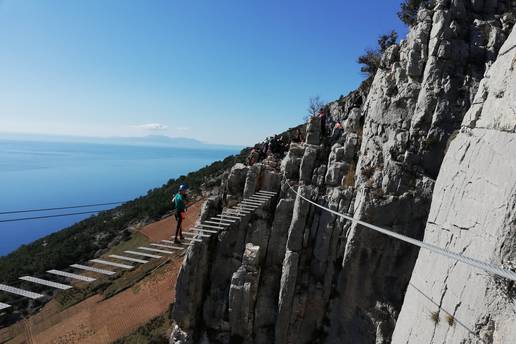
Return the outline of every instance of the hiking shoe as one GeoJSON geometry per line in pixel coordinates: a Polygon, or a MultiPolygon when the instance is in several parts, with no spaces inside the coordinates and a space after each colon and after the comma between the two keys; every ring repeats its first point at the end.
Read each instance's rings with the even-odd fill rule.
{"type": "Polygon", "coordinates": [[[182,243],[179,239],[175,238],[174,241],[174,243],[178,244],[182,244],[182,243]]]}

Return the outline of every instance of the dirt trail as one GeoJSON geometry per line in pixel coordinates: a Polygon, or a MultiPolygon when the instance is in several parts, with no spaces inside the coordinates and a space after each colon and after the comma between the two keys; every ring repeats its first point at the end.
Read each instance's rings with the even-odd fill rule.
{"type": "MultiPolygon", "coordinates": [[[[177,255],[171,258],[170,262],[130,288],[106,300],[102,300],[102,295],[95,295],[81,302],[62,311],[58,311],[59,307],[55,301],[51,301],[39,312],[24,322],[13,325],[9,330],[19,332],[20,327],[24,330],[8,343],[54,343],[58,344],[85,343],[99,344],[104,343],[109,343],[132,332],[140,326],[169,309],[170,305],[175,299],[175,283],[183,260],[181,256],[177,255]],[[32,333],[32,340],[28,337],[27,332],[32,333]]],[[[152,241],[157,241],[169,238],[175,230],[176,222],[173,216],[143,227],[141,232],[152,241]]],[[[196,221],[199,216],[203,202],[196,202],[189,210],[184,225],[185,230],[189,229],[196,221]]]]}

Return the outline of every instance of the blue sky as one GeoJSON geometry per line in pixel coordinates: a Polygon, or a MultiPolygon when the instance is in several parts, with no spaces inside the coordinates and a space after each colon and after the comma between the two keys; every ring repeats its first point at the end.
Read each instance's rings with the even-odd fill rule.
{"type": "Polygon", "coordinates": [[[233,144],[252,144],[269,135],[301,123],[311,96],[318,95],[328,102],[355,88],[363,79],[355,60],[365,49],[375,47],[378,35],[394,29],[404,36],[407,31],[396,15],[401,0],[329,1],[268,1],[225,0],[211,1],[94,1],[24,1],[2,0],[0,7],[0,132],[40,133],[91,136],[126,136],[156,134],[197,138],[207,142],[233,144]]]}

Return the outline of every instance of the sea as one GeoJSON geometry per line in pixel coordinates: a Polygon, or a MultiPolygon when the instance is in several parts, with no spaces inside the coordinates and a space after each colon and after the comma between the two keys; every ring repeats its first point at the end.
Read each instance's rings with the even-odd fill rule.
{"type": "MultiPolygon", "coordinates": [[[[168,180],[198,169],[227,156],[238,153],[237,148],[195,148],[195,149],[141,145],[106,144],[75,142],[47,142],[0,139],[0,213],[15,211],[125,201],[146,194],[148,190],[165,184],[168,180]]],[[[11,222],[1,222],[3,220],[42,216],[111,208],[115,205],[101,207],[11,214],[0,214],[0,256],[6,255],[19,247],[51,233],[67,227],[90,216],[89,214],[11,222]]]]}

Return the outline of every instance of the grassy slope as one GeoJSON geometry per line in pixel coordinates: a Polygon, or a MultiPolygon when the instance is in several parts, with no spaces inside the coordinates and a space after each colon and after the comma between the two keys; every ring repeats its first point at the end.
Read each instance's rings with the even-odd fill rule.
{"type": "MultiPolygon", "coordinates": [[[[7,256],[0,257],[0,270],[1,282],[21,287],[26,285],[27,289],[36,291],[34,284],[27,284],[18,280],[19,276],[28,275],[34,276],[43,275],[48,269],[66,269],[69,265],[92,259],[98,250],[106,248],[115,239],[121,241],[119,245],[123,246],[124,241],[134,239],[132,234],[127,230],[128,226],[133,223],[158,219],[171,210],[171,198],[181,183],[188,183],[193,193],[198,193],[201,184],[231,168],[235,163],[244,161],[248,151],[244,150],[238,155],[230,156],[222,161],[218,161],[197,171],[170,181],[161,187],[150,190],[146,195],[124,204],[114,209],[99,214],[60,231],[47,236],[21,247],[7,256]]],[[[17,309],[29,303],[6,293],[0,293],[0,302],[4,302],[17,305],[17,309]]],[[[38,306],[38,302],[30,307],[38,306]]]]}

